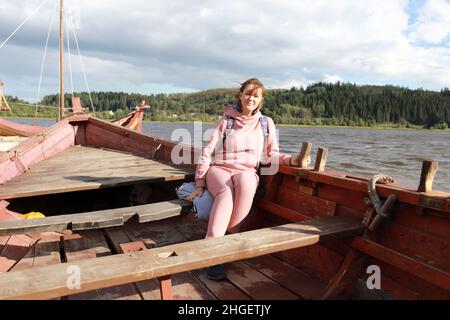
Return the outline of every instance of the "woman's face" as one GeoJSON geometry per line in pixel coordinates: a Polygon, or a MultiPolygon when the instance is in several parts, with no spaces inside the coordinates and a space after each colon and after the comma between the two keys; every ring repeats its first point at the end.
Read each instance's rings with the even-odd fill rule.
{"type": "Polygon", "coordinates": [[[257,88],[255,91],[256,86],[253,84],[248,84],[240,94],[240,100],[242,108],[242,114],[250,116],[254,110],[256,110],[260,104],[263,98],[263,92],[261,88],[257,88]]]}

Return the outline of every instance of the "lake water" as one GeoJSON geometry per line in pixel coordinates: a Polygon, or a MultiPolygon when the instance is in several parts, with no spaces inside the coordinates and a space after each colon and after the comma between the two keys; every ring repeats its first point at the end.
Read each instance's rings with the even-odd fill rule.
{"type": "MultiPolygon", "coordinates": [[[[329,152],[326,167],[332,169],[352,174],[368,176],[381,173],[392,176],[398,182],[414,186],[418,185],[423,160],[427,159],[440,162],[433,186],[433,190],[450,192],[450,132],[429,131],[383,130],[375,130],[355,128],[307,128],[301,127],[279,126],[280,152],[292,153],[299,152],[303,141],[313,142],[312,157],[313,164],[318,147],[327,148],[329,152]]],[[[194,124],[155,123],[143,123],[143,133],[178,140],[179,136],[175,130],[185,129],[194,137],[194,124]]],[[[37,125],[48,126],[55,122],[51,120],[37,120],[37,125]]],[[[214,126],[210,124],[204,124],[200,128],[204,132],[214,126]]],[[[30,124],[31,120],[20,119],[14,121],[30,124]]]]}

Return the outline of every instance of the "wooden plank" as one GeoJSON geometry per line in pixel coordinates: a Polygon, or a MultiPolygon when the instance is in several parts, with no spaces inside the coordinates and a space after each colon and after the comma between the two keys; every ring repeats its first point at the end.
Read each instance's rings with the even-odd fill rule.
{"type": "Polygon", "coordinates": [[[258,300],[295,300],[299,299],[299,296],[280,286],[275,282],[266,276],[242,262],[233,262],[225,266],[228,280],[234,284],[253,299],[258,300]]]}
{"type": "Polygon", "coordinates": [[[39,237],[31,237],[22,233],[21,235],[16,235],[6,236],[2,239],[0,239],[1,248],[0,257],[0,272],[6,272],[12,269],[22,258],[26,256],[39,239],[39,237]]]}
{"type": "Polygon", "coordinates": [[[356,237],[352,242],[352,246],[356,249],[376,258],[386,262],[404,271],[414,275],[450,292],[450,274],[449,272],[424,263],[405,255],[361,237],[356,237]]]}
{"type": "Polygon", "coordinates": [[[312,149],[312,143],[307,142],[303,142],[301,147],[300,156],[300,166],[301,168],[305,168],[308,167],[308,159],[310,158],[310,154],[312,149]]]}
{"type": "MultiPolygon", "coordinates": [[[[193,275],[187,272],[187,273],[178,274],[171,277],[172,287],[172,298],[177,300],[182,299],[188,300],[209,299],[215,299],[193,275]]],[[[135,244],[136,242],[129,243],[132,241],[123,228],[114,228],[105,229],[106,234],[117,253],[136,251],[138,251],[143,248],[146,249],[145,244],[140,240],[141,246],[134,246],[135,250],[122,250],[126,245],[135,244]]],[[[160,284],[153,279],[151,280],[146,280],[135,283],[134,284],[136,288],[144,299],[161,299],[160,288],[160,284]]],[[[160,239],[159,246],[170,244],[172,241],[164,242],[160,239]]]]}
{"type": "MultiPolygon", "coordinates": [[[[124,284],[202,268],[217,264],[245,259],[303,246],[309,246],[319,242],[342,237],[352,237],[362,232],[362,225],[354,220],[340,217],[331,217],[299,223],[294,223],[229,235],[222,237],[205,239],[176,244],[150,250],[81,260],[76,262],[83,274],[81,288],[71,290],[72,293],[89,291],[95,289],[124,284]]],[[[23,299],[27,298],[44,299],[68,294],[66,266],[56,266],[37,267],[31,272],[27,270],[15,272],[7,275],[0,273],[0,299],[23,299]]]]}
{"type": "Polygon", "coordinates": [[[317,299],[325,286],[325,283],[317,279],[316,279],[294,267],[270,255],[267,255],[246,260],[244,262],[256,270],[260,272],[277,283],[288,289],[292,292],[304,299],[317,299]]]}
{"type": "Polygon", "coordinates": [[[423,161],[421,173],[420,180],[417,192],[431,192],[432,190],[432,186],[434,178],[438,168],[438,162],[436,161],[432,161],[427,160],[423,161]]]}
{"type": "Polygon", "coordinates": [[[185,238],[171,226],[165,223],[161,222],[153,222],[155,223],[138,224],[134,223],[130,223],[124,226],[123,228],[132,241],[142,241],[148,249],[166,246],[170,244],[174,244],[184,242],[185,238]]]}
{"type": "MultiPolygon", "coordinates": [[[[90,133],[88,137],[88,144],[94,146],[101,146],[116,149],[126,150],[134,153],[138,152],[148,157],[160,159],[171,162],[171,152],[173,147],[178,144],[178,142],[170,141],[159,137],[140,134],[136,133],[136,132],[112,125],[108,122],[93,118],[89,118],[87,129],[90,133]],[[112,138],[105,140],[106,135],[112,138]]],[[[193,153],[201,154],[201,148],[197,148],[187,145],[185,147],[193,153]]],[[[191,166],[194,167],[194,161],[191,166]]]]}
{"type": "MultiPolygon", "coordinates": [[[[227,280],[219,281],[211,280],[207,278],[205,268],[200,270],[194,270],[191,272],[196,278],[199,281],[214,295],[214,297],[220,300],[247,300],[250,298],[238,288],[228,281],[227,280]]],[[[183,235],[186,241],[198,240],[204,238],[206,233],[206,229],[198,224],[198,222],[193,223],[193,222],[185,218],[181,219],[171,219],[165,220],[174,228],[183,235]]]]}
{"type": "Polygon", "coordinates": [[[250,297],[234,285],[227,280],[221,281],[211,280],[206,276],[206,272],[203,270],[195,270],[191,272],[196,276],[196,278],[204,284],[213,295],[219,300],[249,300],[250,297]]]}
{"type": "Polygon", "coordinates": [[[297,191],[294,191],[283,186],[279,186],[277,196],[276,203],[284,206],[290,209],[300,212],[300,213],[311,217],[311,218],[325,216],[332,216],[335,214],[336,206],[336,202],[324,199],[314,196],[307,195],[297,191]]]}
{"type": "MultiPolygon", "coordinates": [[[[433,299],[450,300],[450,292],[427,281],[402,270],[388,263],[373,257],[371,257],[370,265],[379,265],[383,282],[383,275],[388,277],[395,281],[397,286],[396,290],[401,291],[407,295],[419,295],[418,299],[433,299]]],[[[381,287],[383,290],[387,290],[386,283],[381,282],[381,287]]],[[[395,296],[403,296],[398,294],[395,296]]]]}
{"type": "MultiPolygon", "coordinates": [[[[94,258],[110,256],[111,252],[101,231],[83,231],[79,233],[64,236],[64,243],[65,253],[67,260],[67,264],[64,264],[67,269],[67,265],[77,265],[77,266],[85,260],[97,260],[94,258]]],[[[141,298],[131,283],[124,285],[114,286],[107,288],[101,288],[79,294],[74,294],[67,297],[71,300],[84,300],[88,299],[101,300],[141,300],[141,298]]],[[[80,269],[81,280],[84,277],[83,268],[80,269]]],[[[68,289],[68,293],[73,292],[77,290],[68,289]]],[[[103,268],[108,268],[108,265],[104,265],[103,268]]]]}
{"type": "Polygon", "coordinates": [[[364,212],[368,206],[364,201],[364,197],[368,197],[367,189],[365,193],[357,191],[340,188],[322,184],[319,190],[318,197],[331,201],[336,202],[337,204],[346,206],[346,207],[364,212]]]}
{"type": "Polygon", "coordinates": [[[199,280],[190,272],[184,272],[172,276],[173,294],[173,298],[176,300],[216,300],[215,296],[211,294],[199,280]]]}
{"type": "Polygon", "coordinates": [[[188,219],[184,217],[182,218],[173,218],[165,220],[169,224],[185,237],[185,241],[190,241],[197,240],[205,238],[207,225],[208,224],[204,225],[198,221],[193,222],[188,219]]]}
{"type": "Polygon", "coordinates": [[[325,171],[325,167],[328,155],[328,150],[324,148],[318,148],[317,156],[316,159],[314,167],[314,171],[321,172],[325,171]]]}
{"type": "Polygon", "coordinates": [[[276,197],[277,191],[280,184],[282,180],[282,176],[281,174],[277,174],[275,175],[271,175],[263,176],[264,178],[263,182],[262,182],[265,188],[265,192],[264,199],[269,201],[273,201],[276,197]]]}
{"type": "Polygon", "coordinates": [[[64,230],[72,230],[76,231],[102,228],[122,225],[127,221],[136,216],[139,223],[161,220],[166,218],[173,217],[178,215],[192,205],[189,201],[179,199],[137,206],[88,212],[55,216],[38,219],[34,219],[10,221],[0,221],[0,235],[7,235],[24,233],[32,231],[54,231],[61,232],[64,230]]]}
{"type": "Polygon", "coordinates": [[[18,262],[18,263],[11,269],[15,271],[27,269],[34,267],[36,267],[61,263],[60,246],[60,239],[62,235],[58,233],[50,232],[40,233],[40,239],[28,253],[25,257],[18,262]]]}
{"type": "MultiPolygon", "coordinates": [[[[435,191],[424,194],[416,191],[414,187],[410,186],[406,186],[396,183],[390,183],[388,184],[377,184],[376,187],[378,196],[386,198],[391,194],[395,194],[400,202],[437,209],[446,213],[450,213],[450,193],[446,192],[439,192],[435,191]]],[[[295,177],[299,176],[305,179],[312,181],[320,182],[324,184],[348,190],[358,191],[363,193],[367,193],[367,181],[346,176],[345,173],[329,170],[322,172],[317,172],[306,169],[287,166],[280,166],[279,171],[281,173],[287,174],[295,177]]]]}
{"type": "Polygon", "coordinates": [[[108,187],[133,184],[138,182],[142,183],[154,181],[162,181],[181,180],[187,178],[193,178],[194,169],[187,169],[161,162],[115,151],[98,149],[76,146],[40,163],[36,164],[27,172],[0,186],[0,198],[5,199],[29,196],[84,190],[89,190],[108,187]],[[71,166],[66,165],[71,162],[71,166]]]}
{"type": "Polygon", "coordinates": [[[392,216],[392,222],[397,223],[412,228],[430,235],[439,237],[450,241],[450,219],[444,218],[446,214],[432,209],[426,209],[422,212],[419,208],[409,204],[400,203],[392,216]]]}
{"type": "Polygon", "coordinates": [[[274,256],[296,267],[314,277],[326,283],[331,277],[335,275],[339,267],[343,260],[343,256],[324,246],[318,245],[303,247],[287,251],[274,254],[274,256]],[[327,264],[323,262],[327,260],[327,264]]]}
{"type": "Polygon", "coordinates": [[[395,223],[390,223],[390,224],[381,229],[378,236],[378,243],[389,248],[433,266],[445,270],[450,270],[450,241],[442,238],[431,235],[413,228],[409,228],[405,226],[395,223]]]}
{"type": "Polygon", "coordinates": [[[0,183],[4,183],[20,175],[29,168],[37,163],[58,153],[74,144],[74,134],[72,126],[66,122],[62,121],[43,132],[34,136],[18,145],[6,153],[0,155],[0,183]]]}
{"type": "Polygon", "coordinates": [[[258,202],[258,207],[266,211],[279,216],[289,221],[295,222],[309,219],[312,218],[308,216],[294,210],[285,207],[266,200],[261,200],[263,201],[258,202]]]}

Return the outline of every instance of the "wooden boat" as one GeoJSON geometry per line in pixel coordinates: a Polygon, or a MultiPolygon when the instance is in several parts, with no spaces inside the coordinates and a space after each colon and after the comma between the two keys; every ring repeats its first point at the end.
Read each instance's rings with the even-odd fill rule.
{"type": "Polygon", "coordinates": [[[311,151],[311,144],[302,144],[302,167],[281,166],[276,175],[262,176],[263,196],[256,197],[251,212],[238,232],[214,239],[204,239],[205,222],[195,220],[188,201],[176,199],[175,188],[183,182],[194,180],[194,164],[180,165],[172,162],[172,153],[193,157],[201,151],[196,148],[152,136],[147,136],[88,116],[78,115],[63,120],[0,156],[0,299],[284,299],[354,299],[358,298],[429,299],[450,299],[450,193],[432,191],[431,187],[437,163],[425,161],[419,188],[328,170],[324,169],[328,151],[320,147],[313,167],[306,167],[305,160],[311,151]],[[225,263],[228,279],[223,281],[208,280],[203,268],[220,263],[225,263]],[[44,219],[18,219],[21,215],[32,211],[46,214],[44,219]]]}

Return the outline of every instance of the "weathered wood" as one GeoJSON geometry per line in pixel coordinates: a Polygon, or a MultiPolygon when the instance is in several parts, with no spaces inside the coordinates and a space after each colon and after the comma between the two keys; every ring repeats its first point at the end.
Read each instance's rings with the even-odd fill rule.
{"type": "Polygon", "coordinates": [[[204,270],[197,270],[191,271],[195,276],[203,285],[207,287],[210,292],[214,295],[214,297],[220,300],[248,300],[251,298],[234,285],[228,281],[217,281],[208,279],[204,270]]]}
{"type": "Polygon", "coordinates": [[[148,249],[165,246],[172,244],[179,243],[185,241],[185,237],[169,224],[157,221],[159,222],[143,224],[130,223],[125,225],[122,229],[125,231],[132,241],[142,241],[148,249]]]}
{"type": "Polygon", "coordinates": [[[434,178],[438,168],[438,162],[436,161],[425,160],[422,165],[422,169],[418,188],[417,192],[431,192],[432,190],[432,186],[434,178]]]}
{"type": "Polygon", "coordinates": [[[408,256],[400,253],[369,240],[359,237],[355,237],[352,242],[352,246],[356,249],[366,254],[386,262],[404,271],[414,275],[450,292],[450,274],[449,272],[419,261],[408,256]]]}
{"type": "Polygon", "coordinates": [[[325,167],[328,155],[328,150],[324,148],[318,148],[315,164],[314,169],[314,171],[321,172],[325,171],[325,167]]]}
{"type": "MultiPolygon", "coordinates": [[[[77,266],[84,261],[100,257],[110,256],[111,252],[104,237],[102,232],[97,230],[91,230],[89,231],[83,231],[79,233],[75,233],[70,235],[64,235],[64,249],[67,262],[65,265],[66,271],[69,266],[77,266]]],[[[139,300],[141,299],[134,287],[130,284],[123,284],[125,285],[114,286],[106,288],[95,288],[96,290],[75,294],[76,290],[67,289],[70,300],[102,300],[106,299],[111,300],[139,300]]],[[[83,281],[84,273],[82,268],[80,268],[80,273],[81,281],[83,281]]],[[[103,268],[108,268],[108,265],[104,265],[103,268]]],[[[66,278],[68,277],[67,270],[66,272],[66,278]]]]}
{"type": "Polygon", "coordinates": [[[252,298],[256,300],[295,300],[299,299],[299,296],[280,286],[275,282],[263,274],[242,262],[235,262],[225,265],[227,276],[230,282],[231,282],[252,298]]]}
{"type": "Polygon", "coordinates": [[[21,235],[15,235],[0,237],[0,272],[6,272],[12,269],[21,259],[27,255],[27,254],[39,240],[39,237],[31,237],[22,233],[21,235]]]}
{"type": "Polygon", "coordinates": [[[43,160],[48,158],[74,145],[74,134],[73,127],[65,121],[61,121],[48,129],[42,133],[37,134],[21,143],[9,151],[1,155],[0,156],[0,183],[4,183],[12,179],[21,175],[31,167],[43,160]]]}
{"type": "Polygon", "coordinates": [[[259,208],[260,208],[271,213],[279,216],[289,221],[295,222],[310,219],[311,217],[291,209],[285,207],[266,200],[263,200],[258,203],[259,208]]]}
{"type": "Polygon", "coordinates": [[[280,184],[282,180],[282,175],[280,174],[276,174],[274,175],[270,175],[264,176],[264,184],[265,190],[264,199],[269,201],[273,201],[276,197],[277,191],[280,184]]]}
{"type": "Polygon", "coordinates": [[[27,172],[0,186],[0,199],[6,199],[47,194],[62,193],[83,190],[90,190],[102,188],[158,181],[182,180],[194,177],[194,170],[178,167],[165,163],[121,152],[80,146],[75,146],[60,153],[44,162],[37,163],[27,172]],[[67,163],[72,164],[67,167],[67,163]]]}
{"type": "MultiPolygon", "coordinates": [[[[417,191],[413,186],[406,186],[396,183],[390,183],[388,184],[377,184],[377,191],[379,196],[386,198],[391,194],[395,194],[398,198],[398,201],[415,205],[436,209],[450,214],[450,193],[433,191],[425,194],[417,191]]],[[[279,171],[281,173],[296,177],[300,176],[305,179],[322,183],[322,186],[325,186],[339,187],[345,190],[357,192],[367,193],[367,181],[350,177],[343,173],[336,172],[329,170],[322,172],[317,172],[306,169],[287,166],[280,166],[279,171]]]]}
{"type": "Polygon", "coordinates": [[[0,235],[7,235],[25,233],[32,231],[54,231],[61,232],[64,230],[82,230],[97,229],[122,225],[136,215],[140,223],[159,220],[179,215],[184,210],[193,204],[188,201],[179,199],[161,202],[143,205],[121,208],[79,213],[48,217],[40,219],[34,219],[11,221],[0,221],[0,235]]]}
{"type": "Polygon", "coordinates": [[[60,242],[61,234],[57,233],[50,232],[40,233],[40,239],[33,247],[24,258],[19,261],[12,269],[13,271],[22,270],[34,267],[61,263],[60,248],[60,242]]]}
{"type": "MultiPolygon", "coordinates": [[[[378,259],[374,257],[370,257],[370,264],[379,266],[381,273],[381,287],[383,290],[387,288],[383,282],[385,276],[386,276],[395,281],[398,286],[397,290],[405,291],[410,290],[409,294],[413,293],[418,294],[418,299],[431,299],[450,300],[450,291],[446,290],[427,281],[403,270],[382,260],[378,259]]],[[[402,296],[397,294],[394,296],[402,296]]]]}
{"type": "Polygon", "coordinates": [[[308,160],[310,157],[311,152],[312,148],[312,143],[307,142],[303,142],[301,147],[300,156],[300,160],[299,160],[301,169],[302,168],[304,168],[308,167],[308,160]]]}
{"type": "Polygon", "coordinates": [[[380,213],[378,213],[370,224],[368,228],[371,232],[373,232],[378,229],[380,225],[383,221],[384,220],[389,218],[393,207],[397,200],[397,197],[394,195],[390,195],[385,202],[382,207],[380,213]]]}
{"type": "Polygon", "coordinates": [[[425,232],[396,223],[391,223],[379,231],[379,239],[378,243],[383,246],[387,247],[398,252],[414,258],[420,261],[441,269],[450,271],[450,240],[443,238],[431,235],[425,232]]]}
{"type": "Polygon", "coordinates": [[[258,257],[246,260],[244,262],[279,284],[293,292],[304,299],[316,299],[325,286],[324,283],[306,274],[300,270],[270,255],[266,255],[264,256],[258,257]]]}
{"type": "Polygon", "coordinates": [[[312,218],[314,217],[327,216],[334,216],[336,209],[336,202],[323,199],[319,197],[307,195],[299,192],[291,190],[282,186],[278,187],[278,192],[277,197],[275,202],[281,204],[286,207],[293,210],[297,211],[312,218]]]}
{"type": "MultiPolygon", "coordinates": [[[[269,228],[228,235],[218,238],[211,238],[157,248],[150,250],[77,261],[78,266],[83,274],[80,289],[71,289],[72,293],[89,291],[95,289],[143,280],[196,269],[212,265],[250,258],[284,250],[310,245],[331,239],[354,236],[362,232],[361,224],[352,219],[337,217],[331,217],[299,223],[283,225],[269,228]]],[[[0,274],[0,299],[45,299],[68,294],[66,266],[47,266],[31,270],[19,271],[8,275],[0,274]]]]}

